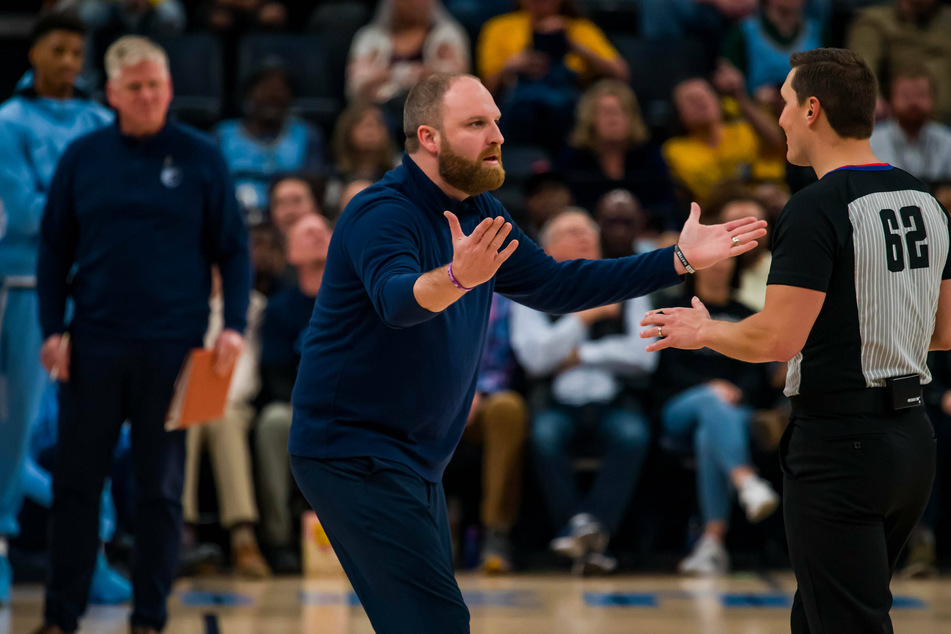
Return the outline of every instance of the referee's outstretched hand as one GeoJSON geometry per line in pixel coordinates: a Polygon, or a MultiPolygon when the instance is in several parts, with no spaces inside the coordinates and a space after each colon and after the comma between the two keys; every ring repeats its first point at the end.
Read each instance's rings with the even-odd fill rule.
{"type": "Polygon", "coordinates": [[[656,339],[645,348],[648,352],[658,351],[666,348],[697,349],[704,347],[700,340],[700,330],[706,322],[710,322],[710,314],[698,296],[691,299],[691,308],[679,307],[649,310],[639,324],[646,329],[640,333],[640,338],[656,339]]]}
{"type": "Polygon", "coordinates": [[[716,225],[700,225],[701,210],[697,203],[692,203],[690,214],[682,230],[678,243],[685,257],[694,269],[705,269],[726,258],[736,256],[755,248],[757,239],[766,235],[766,221],[750,217],[716,225]]]}
{"type": "Polygon", "coordinates": [[[470,288],[480,285],[493,277],[499,268],[512,254],[518,246],[518,240],[512,240],[501,252],[499,250],[512,229],[511,223],[506,222],[504,217],[487,218],[478,224],[470,235],[465,235],[457,218],[452,212],[445,210],[444,214],[448,221],[452,237],[453,252],[452,271],[457,281],[463,286],[470,288]]]}

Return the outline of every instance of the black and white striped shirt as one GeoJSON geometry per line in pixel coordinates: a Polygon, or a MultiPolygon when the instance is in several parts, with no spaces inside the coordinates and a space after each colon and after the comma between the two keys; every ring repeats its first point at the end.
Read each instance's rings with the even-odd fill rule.
{"type": "Polygon", "coordinates": [[[802,351],[790,361],[785,392],[788,396],[884,386],[885,378],[918,373],[923,384],[932,380],[925,361],[935,322],[940,281],[951,278],[949,219],[945,209],[928,193],[925,185],[902,170],[884,164],[840,167],[792,197],[777,222],[773,242],[773,258],[768,283],[808,288],[826,293],[825,301],[802,351]]]}

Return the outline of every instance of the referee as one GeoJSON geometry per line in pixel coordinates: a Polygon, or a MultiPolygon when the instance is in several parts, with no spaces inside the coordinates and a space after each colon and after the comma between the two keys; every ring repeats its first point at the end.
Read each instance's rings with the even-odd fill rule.
{"type": "Polygon", "coordinates": [[[951,348],[951,274],[948,215],[920,181],[901,170],[878,162],[869,147],[877,90],[875,76],[854,51],[821,48],[792,55],[790,73],[781,91],[786,106],[779,120],[787,135],[789,162],[813,168],[820,180],[793,196],[777,222],[764,311],[739,323],[714,322],[696,297],[692,307],[650,312],[643,321],[643,337],[664,337],[647,349],[707,347],[747,362],[789,361],[786,390],[794,415],[781,443],[780,459],[784,477],[784,511],[790,556],[799,587],[792,606],[792,632],[891,632],[889,582],[900,553],[928,501],[935,470],[935,438],[921,401],[921,386],[932,380],[926,362],[927,351],[951,348]]]}

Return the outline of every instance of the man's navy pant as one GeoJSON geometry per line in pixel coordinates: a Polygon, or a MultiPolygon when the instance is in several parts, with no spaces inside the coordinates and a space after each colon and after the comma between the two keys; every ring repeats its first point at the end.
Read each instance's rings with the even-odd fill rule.
{"type": "Polygon", "coordinates": [[[339,559],[377,634],[469,634],[469,613],[454,577],[451,540],[444,491],[441,483],[430,483],[404,465],[369,457],[319,460],[291,455],[291,467],[300,489],[314,509],[339,559]]]}
{"type": "Polygon", "coordinates": [[[51,518],[51,560],[45,606],[46,624],[55,624],[68,633],[77,629],[79,617],[84,614],[99,544],[99,498],[123,421],[129,420],[136,491],[132,577],[134,596],[131,624],[162,630],[167,619],[166,602],[176,570],[182,529],[181,499],[184,475],[184,431],[165,432],[164,423],[176,379],[190,346],[183,342],[136,343],[93,340],[74,335],[69,382],[63,384],[60,394],[59,453],[53,476],[54,497],[51,518]]]}

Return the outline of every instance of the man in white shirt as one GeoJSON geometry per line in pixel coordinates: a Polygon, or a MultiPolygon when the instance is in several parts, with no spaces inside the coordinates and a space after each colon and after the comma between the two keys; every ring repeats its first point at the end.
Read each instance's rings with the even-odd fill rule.
{"type": "MultiPolygon", "coordinates": [[[[613,572],[618,562],[604,553],[611,535],[619,527],[637,482],[649,443],[649,426],[632,391],[638,378],[644,379],[654,369],[657,357],[647,354],[638,334],[638,319],[651,307],[644,297],[557,317],[514,303],[511,316],[512,346],[517,358],[532,379],[529,401],[533,412],[532,443],[539,479],[555,525],[564,527],[550,544],[553,552],[574,558],[576,572],[613,572]],[[593,452],[602,460],[598,474],[587,496],[579,495],[573,471],[571,448],[578,446],[593,452]]],[[[601,258],[598,224],[582,209],[570,208],[552,218],[540,231],[539,243],[557,261],[601,258]]]]}
{"type": "Polygon", "coordinates": [[[889,92],[889,103],[893,118],[877,124],[870,140],[872,152],[882,161],[900,168],[929,184],[951,179],[951,128],[933,120],[935,97],[935,82],[924,66],[909,66],[897,70],[891,81],[889,92]]]}

